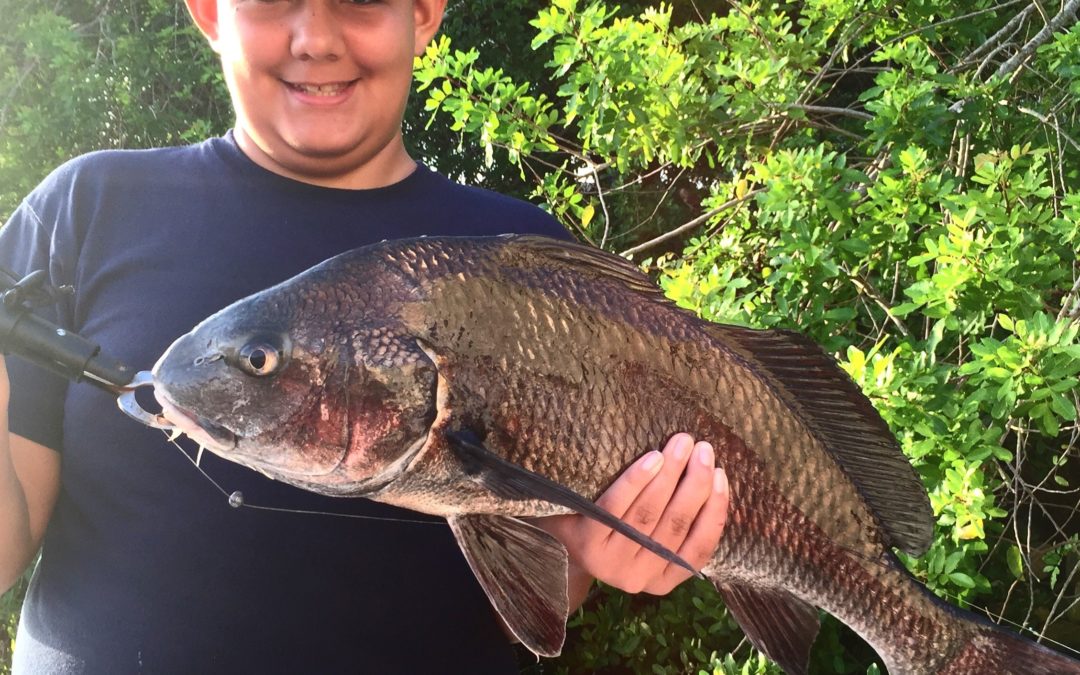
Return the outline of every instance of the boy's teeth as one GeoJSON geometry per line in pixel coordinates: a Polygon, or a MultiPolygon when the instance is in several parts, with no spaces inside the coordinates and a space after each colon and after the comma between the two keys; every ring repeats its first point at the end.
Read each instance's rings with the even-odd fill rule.
{"type": "Polygon", "coordinates": [[[321,95],[331,95],[338,94],[347,86],[339,83],[337,84],[314,85],[299,83],[295,83],[294,87],[308,94],[321,95]]]}

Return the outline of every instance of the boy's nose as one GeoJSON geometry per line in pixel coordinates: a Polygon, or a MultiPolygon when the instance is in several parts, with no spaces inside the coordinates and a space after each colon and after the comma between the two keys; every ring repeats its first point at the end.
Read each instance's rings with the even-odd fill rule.
{"type": "Polygon", "coordinates": [[[344,43],[340,27],[327,3],[318,0],[301,4],[301,10],[295,14],[293,24],[291,50],[294,57],[303,60],[334,60],[340,57],[344,50],[344,43]]]}

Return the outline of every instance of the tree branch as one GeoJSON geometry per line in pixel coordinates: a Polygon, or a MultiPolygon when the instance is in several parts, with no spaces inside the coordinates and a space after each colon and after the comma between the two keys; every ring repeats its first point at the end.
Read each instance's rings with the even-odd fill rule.
{"type": "Polygon", "coordinates": [[[732,199],[676,228],[665,233],[653,239],[623,251],[620,255],[626,256],[635,254],[676,237],[698,226],[731,207],[740,205],[753,198],[765,191],[763,187],[749,192],[740,198],[732,199]]]}
{"type": "Polygon", "coordinates": [[[863,279],[858,275],[848,271],[849,279],[858,291],[863,295],[869,298],[883,310],[888,318],[906,338],[912,335],[909,330],[900,318],[894,315],[890,306],[869,280],[863,279]]]}
{"type": "Polygon", "coordinates": [[[1055,120],[1023,106],[1020,106],[1016,109],[1020,112],[1036,118],[1042,123],[1052,127],[1059,135],[1070,143],[1075,149],[1080,150],[1080,144],[1060,128],[1059,124],[1055,120]]]}
{"type": "Polygon", "coordinates": [[[1075,21],[1077,12],[1080,7],[1080,0],[1066,0],[1060,12],[1056,15],[1030,40],[1012,57],[1002,64],[995,73],[995,77],[1003,78],[1010,75],[1034,54],[1035,50],[1047,42],[1054,33],[1075,21]]]}
{"type": "Polygon", "coordinates": [[[981,45],[965,57],[956,67],[960,67],[971,63],[992,51],[997,51],[1000,45],[1009,40],[1014,30],[1018,30],[1020,26],[1034,10],[1034,5],[1028,5],[1016,15],[981,45]]]}
{"type": "Polygon", "coordinates": [[[866,121],[870,121],[874,119],[873,115],[860,111],[847,108],[824,106],[810,105],[794,103],[787,106],[788,109],[800,110],[813,113],[842,115],[866,121]]]}

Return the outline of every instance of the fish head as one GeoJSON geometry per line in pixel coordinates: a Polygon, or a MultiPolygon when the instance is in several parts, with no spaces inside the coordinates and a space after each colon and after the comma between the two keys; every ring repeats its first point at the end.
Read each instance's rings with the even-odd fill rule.
{"type": "Polygon", "coordinates": [[[165,417],[179,430],[215,454],[290,484],[325,494],[365,494],[385,483],[387,474],[402,471],[404,456],[419,449],[435,416],[434,368],[419,349],[369,317],[393,316],[391,289],[363,291],[364,284],[336,279],[325,271],[300,277],[239,301],[205,320],[170,346],[153,368],[154,391],[165,417]]]}
{"type": "Polygon", "coordinates": [[[290,309],[275,302],[241,302],[205,320],[170,346],[153,368],[154,390],[166,416],[178,429],[213,453],[281,479],[291,475],[314,476],[330,473],[341,463],[345,450],[341,432],[333,428],[343,413],[334,399],[345,399],[339,383],[345,379],[335,345],[309,340],[294,324],[290,309]],[[318,419],[310,419],[313,407],[318,419]]]}

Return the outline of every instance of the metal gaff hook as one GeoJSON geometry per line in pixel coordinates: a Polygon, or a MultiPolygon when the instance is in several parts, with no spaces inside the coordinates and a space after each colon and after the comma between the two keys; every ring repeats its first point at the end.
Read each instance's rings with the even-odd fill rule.
{"type": "Polygon", "coordinates": [[[145,410],[137,400],[135,396],[135,390],[144,387],[153,387],[152,375],[150,371],[138,371],[131,382],[124,387],[124,391],[118,396],[117,401],[118,406],[126,415],[147,426],[162,429],[171,430],[176,427],[164,417],[145,410]]]}

